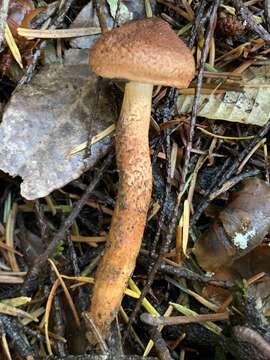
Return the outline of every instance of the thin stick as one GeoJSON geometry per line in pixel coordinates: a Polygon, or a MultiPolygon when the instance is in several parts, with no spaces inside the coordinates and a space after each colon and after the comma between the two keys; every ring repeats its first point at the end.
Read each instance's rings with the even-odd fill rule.
{"type": "Polygon", "coordinates": [[[193,323],[197,323],[209,321],[215,321],[228,320],[229,316],[229,312],[224,312],[222,313],[207,314],[203,314],[192,316],[178,316],[162,317],[164,316],[155,317],[147,313],[143,313],[140,317],[141,321],[149,325],[156,326],[169,326],[176,325],[193,323]]]}
{"type": "Polygon", "coordinates": [[[155,327],[151,328],[149,328],[149,333],[154,343],[157,354],[159,359],[162,360],[173,360],[173,359],[170,354],[170,352],[165,341],[162,336],[160,331],[155,327]]]}
{"type": "MultiPolygon", "coordinates": [[[[192,147],[193,138],[195,130],[197,114],[199,110],[200,102],[200,96],[204,73],[204,66],[207,57],[211,39],[213,34],[214,29],[214,25],[216,21],[217,14],[217,10],[220,4],[220,0],[216,0],[213,4],[211,8],[212,9],[208,27],[206,35],[200,63],[198,73],[196,84],[195,96],[193,104],[189,131],[188,138],[184,160],[181,182],[179,188],[179,194],[183,191],[185,184],[187,174],[188,174],[190,158],[192,147]]],[[[171,221],[166,239],[168,246],[171,242],[173,237],[176,226],[177,221],[180,202],[177,201],[174,209],[173,214],[171,221]]]]}
{"type": "Polygon", "coordinates": [[[37,285],[37,281],[39,274],[42,270],[49,257],[52,256],[59,241],[65,238],[66,233],[73,223],[83,207],[88,200],[90,195],[94,189],[100,181],[105,171],[111,162],[114,155],[111,152],[99,170],[95,175],[87,188],[81,198],[77,202],[74,206],[68,217],[65,219],[57,233],[54,236],[52,240],[44,252],[36,260],[32,268],[28,272],[26,277],[25,282],[22,287],[20,292],[23,294],[33,291],[33,287],[35,288],[37,285]]]}
{"type": "Polygon", "coordinates": [[[80,328],[80,319],[73,301],[71,296],[62,277],[52,259],[48,259],[61,285],[64,293],[72,314],[75,320],[77,327],[80,328]]]}
{"type": "Polygon", "coordinates": [[[211,193],[215,193],[219,191],[219,190],[224,184],[226,182],[231,178],[231,176],[235,174],[238,169],[240,164],[243,160],[250,152],[263,138],[267,134],[270,129],[270,117],[268,121],[264,127],[260,129],[256,136],[245,148],[239,155],[238,159],[236,159],[232,164],[230,158],[225,162],[221,173],[217,176],[223,179],[216,187],[210,186],[201,203],[197,206],[197,210],[193,216],[191,220],[191,225],[195,225],[198,220],[206,207],[208,206],[209,202],[209,197],[211,193]]]}

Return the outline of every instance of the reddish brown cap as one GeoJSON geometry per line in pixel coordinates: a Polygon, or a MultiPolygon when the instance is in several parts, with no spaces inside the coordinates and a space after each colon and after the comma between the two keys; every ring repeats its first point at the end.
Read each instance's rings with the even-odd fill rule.
{"type": "Polygon", "coordinates": [[[90,52],[90,65],[94,72],[99,75],[108,78],[113,78],[124,79],[144,83],[182,88],[187,87],[194,76],[195,70],[195,66],[194,59],[188,47],[177,36],[167,23],[158,18],[150,18],[141,20],[129,22],[120,27],[106,33],[100,38],[90,52]]]}

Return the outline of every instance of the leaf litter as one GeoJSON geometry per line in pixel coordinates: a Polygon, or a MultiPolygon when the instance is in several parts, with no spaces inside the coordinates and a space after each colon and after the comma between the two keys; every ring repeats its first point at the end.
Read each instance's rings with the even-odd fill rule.
{"type": "MultiPolygon", "coordinates": [[[[267,359],[267,344],[269,324],[269,239],[267,214],[259,217],[268,205],[266,200],[269,177],[268,139],[269,123],[269,49],[267,45],[269,25],[269,4],[256,1],[242,3],[238,0],[224,2],[159,0],[157,7],[154,1],[111,1],[82,3],[69,1],[32,9],[35,15],[23,26],[19,20],[15,25],[48,36],[66,36],[80,34],[80,27],[95,27],[105,31],[129,18],[139,18],[155,14],[167,21],[192,49],[197,61],[198,75],[191,87],[178,95],[174,90],[159,88],[154,91],[150,140],[154,179],[152,201],[142,249],[138,258],[136,269],[119,312],[120,331],[112,331],[113,344],[100,341],[101,350],[118,353],[122,351],[115,343],[123,342],[123,352],[157,356],[161,359],[193,359],[195,351],[203,358],[267,359]],[[203,239],[211,240],[217,221],[222,234],[214,244],[213,251],[205,251],[202,257],[210,263],[209,269],[193,252],[203,239]],[[242,181],[258,184],[259,194],[247,193],[246,200],[241,200],[239,185],[242,181]],[[228,238],[234,239],[237,256],[227,247],[218,254],[214,246],[228,238]],[[228,200],[230,194],[239,198],[234,207],[228,200]],[[245,225],[245,233],[239,231],[239,221],[245,225]],[[151,322],[144,323],[144,310],[151,322]],[[220,267],[212,274],[214,263],[220,267]],[[236,229],[241,236],[231,236],[236,229]],[[228,254],[231,260],[224,265],[228,254]],[[254,225],[250,230],[246,221],[254,225]]],[[[17,316],[0,315],[0,326],[3,351],[9,360],[15,354],[26,360],[51,353],[62,357],[86,359],[87,334],[92,322],[82,313],[89,303],[89,287],[93,285],[96,266],[101,257],[111,221],[118,178],[111,146],[117,113],[114,106],[120,103],[122,84],[103,81],[99,83],[88,68],[88,50],[99,35],[62,40],[27,40],[12,33],[21,55],[25,74],[19,71],[15,77],[10,74],[18,67],[6,43],[0,55],[1,83],[1,109],[6,103],[1,128],[0,161],[4,169],[14,176],[19,175],[23,178],[22,197],[19,191],[20,180],[0,172],[0,201],[1,207],[0,222],[1,254],[0,262],[1,300],[8,299],[9,309],[17,316]],[[72,313],[85,320],[87,329],[75,329],[72,313]],[[63,280],[66,299],[49,264],[49,257],[57,270],[57,276],[63,280]],[[48,54],[59,63],[45,66],[44,55],[48,54]],[[16,313],[15,302],[25,307],[16,313]],[[39,328],[34,325],[33,319],[39,319],[39,328]],[[73,311],[67,311],[67,300],[73,311]],[[28,293],[30,302],[23,303],[28,293]]]]}

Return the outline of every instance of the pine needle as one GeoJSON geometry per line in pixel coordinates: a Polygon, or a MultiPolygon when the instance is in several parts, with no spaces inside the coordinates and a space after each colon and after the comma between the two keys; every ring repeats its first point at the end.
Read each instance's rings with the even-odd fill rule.
{"type": "Polygon", "coordinates": [[[52,259],[48,259],[48,260],[52,266],[53,270],[55,271],[56,275],[59,280],[62,287],[68,303],[70,307],[76,323],[79,328],[80,326],[80,321],[79,316],[77,312],[76,308],[74,304],[71,296],[64,282],[62,277],[52,259]]]}
{"type": "Polygon", "coordinates": [[[49,355],[53,355],[49,337],[49,333],[48,329],[49,323],[49,318],[52,305],[52,302],[60,282],[59,277],[54,283],[49,294],[48,299],[46,305],[46,307],[44,319],[44,328],[46,344],[49,355]]]}
{"type": "Polygon", "coordinates": [[[14,38],[7,23],[6,22],[5,33],[5,39],[10,50],[14,58],[20,67],[23,68],[21,55],[14,38]]]}
{"type": "Polygon", "coordinates": [[[70,156],[75,154],[87,148],[88,145],[93,145],[109,135],[113,132],[114,132],[116,128],[115,124],[112,124],[107,128],[96,135],[92,138],[90,142],[88,141],[85,142],[77,146],[68,152],[66,156],[70,156]]]}

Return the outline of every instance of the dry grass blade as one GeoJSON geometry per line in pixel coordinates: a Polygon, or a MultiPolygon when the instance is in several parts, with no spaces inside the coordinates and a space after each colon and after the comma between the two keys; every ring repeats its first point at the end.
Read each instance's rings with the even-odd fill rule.
{"type": "Polygon", "coordinates": [[[189,201],[187,200],[184,201],[183,218],[183,232],[182,245],[182,249],[183,253],[187,258],[187,250],[189,234],[189,226],[190,214],[190,210],[189,201]]]}
{"type": "MultiPolygon", "coordinates": [[[[144,350],[144,346],[142,342],[134,329],[133,325],[132,327],[131,325],[130,333],[133,338],[141,348],[143,350],[144,350]]],[[[122,305],[119,310],[119,313],[125,324],[128,325],[129,321],[129,318],[127,314],[123,308],[122,305]]]]}
{"type": "Polygon", "coordinates": [[[148,18],[153,16],[153,12],[151,6],[150,0],[144,0],[145,6],[145,11],[146,15],[148,18]]]}
{"type": "Polygon", "coordinates": [[[25,280],[21,277],[9,275],[1,275],[0,273],[0,285],[1,283],[6,284],[22,284],[24,281],[25,280]]]}
{"type": "Polygon", "coordinates": [[[20,67],[23,68],[21,55],[14,38],[7,23],[6,22],[5,33],[5,38],[9,48],[14,58],[20,67]]]}
{"type": "Polygon", "coordinates": [[[4,249],[15,254],[17,254],[17,255],[22,257],[23,255],[22,253],[18,251],[13,248],[12,248],[7,245],[2,241],[0,239],[0,248],[4,249]]]}
{"type": "Polygon", "coordinates": [[[6,335],[4,334],[2,334],[1,338],[3,350],[4,350],[4,354],[5,354],[8,360],[12,360],[11,354],[9,348],[8,343],[6,337],[6,335]]]}
{"type": "Polygon", "coordinates": [[[197,162],[194,170],[192,174],[192,178],[191,180],[187,198],[189,202],[191,210],[192,213],[193,211],[193,207],[192,205],[193,197],[195,189],[197,178],[199,171],[204,163],[207,159],[207,156],[205,156],[202,154],[199,158],[197,162]]]}
{"type": "Polygon", "coordinates": [[[266,138],[263,138],[250,152],[243,160],[239,166],[238,171],[237,169],[237,174],[240,174],[246,164],[251,157],[257,150],[260,146],[264,145],[265,141],[266,143],[266,138]]]}
{"type": "Polygon", "coordinates": [[[93,342],[93,340],[96,345],[98,344],[101,354],[108,354],[109,352],[107,345],[105,341],[102,337],[99,330],[96,326],[94,322],[87,312],[85,312],[81,315],[83,315],[87,329],[91,331],[86,332],[86,337],[91,345],[93,342]],[[94,340],[93,338],[94,335],[94,340]]]}
{"type": "Polygon", "coordinates": [[[94,247],[98,246],[98,243],[106,242],[107,238],[107,236],[86,236],[76,235],[72,235],[71,238],[72,241],[75,242],[82,242],[87,244],[90,246],[94,247]]]}
{"type": "Polygon", "coordinates": [[[217,312],[219,308],[217,305],[211,302],[195,292],[183,286],[177,281],[170,277],[166,276],[166,280],[171,283],[182,291],[191,296],[204,306],[209,309],[215,312],[217,312]]]}
{"type": "Polygon", "coordinates": [[[228,141],[235,140],[239,141],[242,140],[249,140],[255,138],[255,136],[254,135],[250,136],[238,136],[240,137],[227,136],[219,135],[211,132],[199,126],[197,126],[198,129],[205,134],[211,136],[215,138],[226,140],[230,140],[228,141]]]}
{"type": "Polygon", "coordinates": [[[62,275],[62,278],[69,279],[67,280],[72,280],[84,283],[93,284],[94,284],[94,278],[90,277],[82,276],[74,276],[62,275]]]}
{"type": "Polygon", "coordinates": [[[39,38],[46,39],[70,38],[75,37],[79,37],[100,34],[102,30],[98,27],[87,27],[85,28],[64,29],[48,30],[31,29],[27,28],[18,28],[17,31],[18,35],[21,36],[25,37],[29,39],[39,38]]]}
{"type": "Polygon", "coordinates": [[[32,315],[22,310],[12,306],[1,303],[0,304],[0,313],[16,317],[25,317],[30,319],[36,322],[38,321],[38,319],[32,315]]]}
{"type": "Polygon", "coordinates": [[[90,142],[87,141],[77,146],[67,153],[67,156],[70,156],[75,154],[87,148],[88,145],[92,145],[96,143],[114,132],[116,128],[115,124],[113,124],[93,137],[90,142]]]}
{"type": "Polygon", "coordinates": [[[52,305],[52,302],[55,295],[57,289],[60,283],[59,277],[54,283],[51,289],[46,305],[44,321],[44,327],[46,343],[47,348],[49,355],[53,355],[49,337],[49,333],[48,329],[49,323],[49,318],[52,305]]]}
{"type": "MultiPolygon", "coordinates": [[[[38,318],[44,314],[46,309],[43,307],[39,307],[39,308],[35,310],[30,313],[34,318],[38,318]]],[[[32,322],[33,320],[28,318],[24,318],[20,320],[20,323],[25,326],[26,326],[32,322]]],[[[40,328],[43,326],[39,326],[40,328]]]]}
{"type": "MultiPolygon", "coordinates": [[[[16,202],[14,202],[11,210],[9,213],[7,222],[6,227],[5,237],[6,239],[6,243],[9,248],[12,249],[14,248],[14,232],[16,217],[18,206],[16,202]]],[[[14,252],[9,251],[7,254],[11,268],[13,271],[18,272],[20,271],[14,252]]]]}
{"type": "Polygon", "coordinates": [[[177,142],[173,142],[172,146],[171,155],[171,171],[170,176],[172,180],[174,177],[176,167],[177,159],[178,147],[176,143],[177,142]]]}
{"type": "Polygon", "coordinates": [[[176,231],[176,237],[175,254],[175,261],[177,264],[181,264],[182,258],[183,240],[183,217],[181,217],[177,226],[176,231]]]}
{"type": "MultiPolygon", "coordinates": [[[[144,298],[142,302],[143,307],[151,314],[157,316],[159,315],[158,311],[154,308],[152,304],[145,298],[144,298]]],[[[130,278],[128,284],[129,282],[129,286],[133,292],[134,291],[140,298],[141,293],[140,289],[137,286],[134,281],[130,278]]]]}
{"type": "Polygon", "coordinates": [[[62,287],[68,303],[70,307],[76,323],[79,328],[80,326],[80,321],[79,316],[77,312],[76,308],[73,302],[71,295],[70,295],[68,290],[62,277],[52,259],[48,259],[48,260],[52,266],[53,270],[55,271],[56,275],[59,280],[62,287]]]}
{"type": "Polygon", "coordinates": [[[24,305],[25,305],[31,301],[32,299],[30,297],[22,296],[20,297],[7,299],[3,299],[2,298],[1,303],[4,304],[14,307],[18,307],[24,305]]]}
{"type": "MultiPolygon", "coordinates": [[[[186,307],[179,304],[170,302],[170,303],[176,310],[180,312],[184,315],[189,317],[191,316],[195,317],[199,315],[199,314],[192,310],[186,307]]],[[[218,335],[220,335],[222,331],[222,328],[218,326],[211,321],[206,321],[201,325],[203,326],[212,332],[218,335]]]]}

